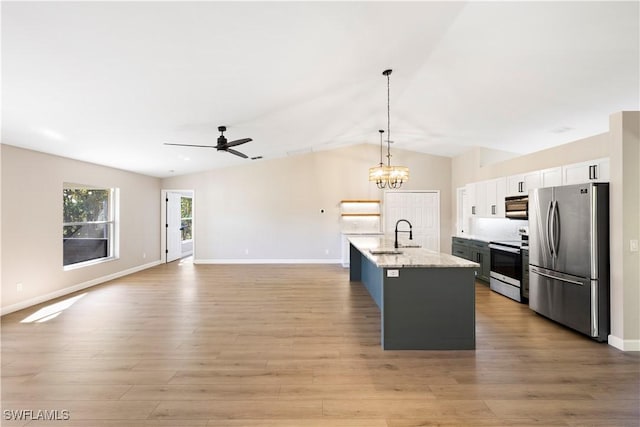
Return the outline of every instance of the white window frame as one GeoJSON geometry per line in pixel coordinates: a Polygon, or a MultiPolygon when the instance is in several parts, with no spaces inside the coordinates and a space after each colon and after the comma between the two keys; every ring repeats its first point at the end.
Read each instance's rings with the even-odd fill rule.
{"type": "Polygon", "coordinates": [[[92,225],[99,224],[109,224],[108,243],[108,255],[104,257],[78,262],[72,264],[64,265],[64,248],[63,251],[63,271],[73,270],[107,262],[119,259],[119,188],[107,188],[94,186],[64,183],[63,188],[63,192],[67,189],[109,190],[108,211],[108,219],[103,221],[74,222],[66,224],[63,220],[62,226],[90,224],[92,225]]]}

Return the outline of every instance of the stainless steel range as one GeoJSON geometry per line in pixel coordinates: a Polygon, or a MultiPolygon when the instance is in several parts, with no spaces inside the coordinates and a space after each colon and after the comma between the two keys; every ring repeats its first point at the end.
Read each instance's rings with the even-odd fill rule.
{"type": "Polygon", "coordinates": [[[512,241],[493,241],[489,243],[490,253],[490,287],[492,290],[519,302],[527,302],[528,290],[524,288],[523,284],[522,256],[521,249],[527,247],[527,241],[523,240],[516,240],[512,241]]]}

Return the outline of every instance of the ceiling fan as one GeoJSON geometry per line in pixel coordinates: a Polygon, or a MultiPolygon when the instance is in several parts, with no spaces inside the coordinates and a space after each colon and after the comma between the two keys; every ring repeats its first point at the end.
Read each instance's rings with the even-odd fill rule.
{"type": "Polygon", "coordinates": [[[219,126],[218,129],[221,133],[217,140],[217,144],[215,146],[205,145],[180,144],[170,143],[164,143],[164,145],[182,146],[193,147],[216,148],[217,151],[225,151],[240,157],[245,158],[249,158],[245,154],[230,148],[236,146],[252,141],[251,137],[232,141],[228,142],[226,137],[223,135],[226,130],[226,126],[219,126]]]}

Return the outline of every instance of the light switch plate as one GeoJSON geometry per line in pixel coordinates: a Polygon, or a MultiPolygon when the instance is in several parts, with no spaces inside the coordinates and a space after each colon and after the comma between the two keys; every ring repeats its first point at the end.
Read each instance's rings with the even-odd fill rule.
{"type": "Polygon", "coordinates": [[[633,252],[638,252],[639,250],[639,242],[637,239],[634,239],[630,240],[630,251],[633,252]]]}
{"type": "Polygon", "coordinates": [[[392,277],[399,277],[399,270],[395,269],[391,270],[387,270],[387,277],[391,278],[392,277]]]}

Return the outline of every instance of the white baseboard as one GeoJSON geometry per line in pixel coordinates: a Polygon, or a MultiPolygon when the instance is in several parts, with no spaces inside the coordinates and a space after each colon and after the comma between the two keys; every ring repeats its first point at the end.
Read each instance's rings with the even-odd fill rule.
{"type": "Polygon", "coordinates": [[[4,315],[30,307],[44,302],[70,294],[108,281],[144,270],[158,265],[162,263],[160,260],[156,261],[104,276],[65,288],[43,295],[39,296],[14,304],[0,308],[0,315],[4,315]]]}
{"type": "Polygon", "coordinates": [[[338,264],[342,263],[342,259],[194,259],[193,263],[196,264],[338,264]]]}
{"type": "Polygon", "coordinates": [[[608,335],[608,344],[620,350],[625,351],[640,351],[640,340],[625,340],[620,338],[613,335],[608,335]]]}

